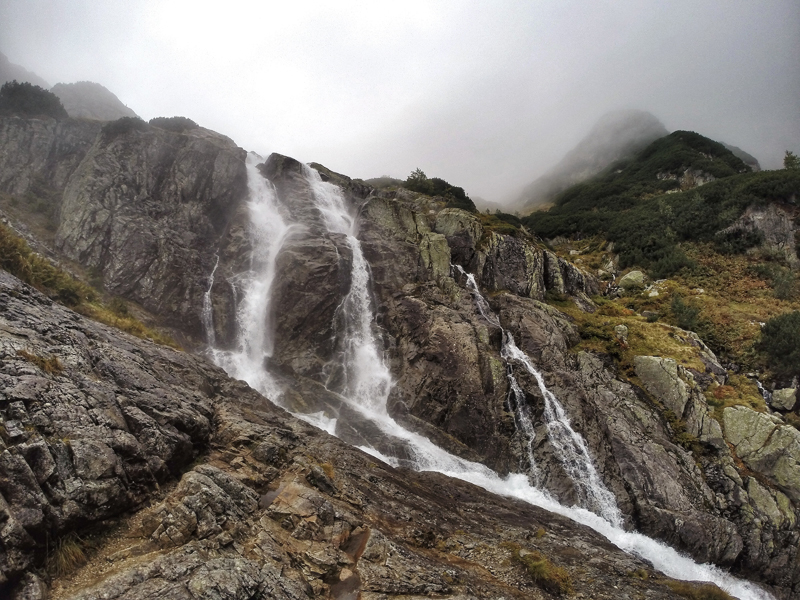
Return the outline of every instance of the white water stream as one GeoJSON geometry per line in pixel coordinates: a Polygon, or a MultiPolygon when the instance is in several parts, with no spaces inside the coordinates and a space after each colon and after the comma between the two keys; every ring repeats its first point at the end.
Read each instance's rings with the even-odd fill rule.
{"type": "MultiPolygon", "coordinates": [[[[250,235],[252,247],[249,270],[238,277],[237,285],[243,290],[243,296],[237,308],[237,349],[233,351],[220,350],[210,346],[211,359],[233,377],[243,380],[275,402],[281,396],[281,390],[264,365],[265,361],[273,352],[273,328],[271,321],[273,316],[270,310],[272,285],[275,277],[277,257],[293,226],[286,223],[280,211],[274,186],[258,172],[257,165],[264,160],[256,153],[249,153],[246,160],[249,197],[247,205],[250,216],[250,235]]],[[[206,332],[209,343],[213,338],[213,326],[210,333],[206,332]]],[[[208,322],[213,325],[213,317],[209,317],[208,322]]]]}
{"type": "Polygon", "coordinates": [[[214,348],[216,345],[216,339],[213,315],[213,308],[211,295],[216,271],[219,265],[219,255],[217,252],[215,260],[215,264],[209,277],[209,283],[208,288],[204,295],[203,300],[202,313],[201,318],[209,348],[214,348]]]}
{"type": "Polygon", "coordinates": [[[518,348],[510,332],[505,331],[478,287],[473,275],[465,272],[460,266],[455,265],[456,270],[466,277],[468,289],[472,292],[479,312],[488,322],[501,329],[503,336],[501,357],[507,362],[509,383],[514,397],[515,420],[526,437],[531,474],[535,486],[540,487],[541,477],[533,455],[533,445],[535,434],[532,414],[525,400],[525,396],[510,368],[513,362],[522,364],[526,371],[534,377],[545,402],[544,417],[548,438],[565,472],[575,487],[578,497],[579,505],[598,514],[615,526],[622,527],[623,521],[614,496],[605,486],[594,465],[584,438],[573,429],[564,407],[547,387],[541,374],[533,365],[529,357],[518,348]]]}
{"type": "MultiPolygon", "coordinates": [[[[406,430],[387,414],[386,403],[392,384],[391,376],[382,356],[373,322],[369,267],[356,237],[356,220],[347,209],[341,190],[332,184],[323,182],[316,170],[308,168],[304,171],[329,233],[344,234],[352,254],[351,288],[340,307],[343,326],[339,332],[343,346],[342,358],[345,380],[341,394],[349,405],[366,417],[388,436],[405,441],[413,456],[412,466],[419,471],[434,471],[472,483],[499,495],[515,497],[588,526],[623,550],[637,555],[652,563],[656,569],[675,579],[711,581],[742,600],[767,600],[773,597],[750,582],[737,580],[713,565],[700,565],[665,545],[638,533],[624,531],[618,524],[582,508],[562,506],[546,492],[532,486],[527,475],[513,474],[503,478],[486,466],[459,458],[446,452],[421,435],[406,430]]],[[[233,376],[243,379],[274,401],[279,393],[264,366],[264,358],[272,353],[272,330],[269,324],[270,289],[274,279],[276,258],[290,228],[280,216],[273,188],[262,177],[248,159],[248,169],[254,252],[251,269],[243,281],[244,297],[237,318],[239,329],[239,348],[237,352],[212,352],[213,359],[233,376]]],[[[335,431],[336,421],[320,414],[299,415],[331,432],[335,431]]],[[[483,303],[478,305],[484,317],[500,326],[484,299],[478,294],[483,303]]],[[[390,464],[400,464],[397,458],[384,455],[372,448],[364,447],[366,451],[390,464]]],[[[528,364],[513,352],[513,339],[509,337],[509,357],[528,368],[528,364]]],[[[555,410],[554,419],[567,418],[555,410]]],[[[531,374],[536,377],[536,370],[530,364],[531,374]]]]}

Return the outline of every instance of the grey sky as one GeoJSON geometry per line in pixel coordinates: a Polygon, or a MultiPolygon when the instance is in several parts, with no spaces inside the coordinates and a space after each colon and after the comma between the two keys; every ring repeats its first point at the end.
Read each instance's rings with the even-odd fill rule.
{"type": "Polygon", "coordinates": [[[800,153],[800,4],[797,0],[585,1],[350,1],[299,2],[164,0],[4,0],[0,5],[0,52],[52,83],[85,80],[101,82],[142,117],[183,115],[233,138],[241,146],[264,154],[274,151],[317,163],[354,177],[405,176],[416,167],[463,187],[472,195],[501,201],[554,165],[608,109],[639,108],[654,113],[670,129],[690,129],[740,147],[756,156],[765,168],[779,168],[786,148],[800,153]]]}

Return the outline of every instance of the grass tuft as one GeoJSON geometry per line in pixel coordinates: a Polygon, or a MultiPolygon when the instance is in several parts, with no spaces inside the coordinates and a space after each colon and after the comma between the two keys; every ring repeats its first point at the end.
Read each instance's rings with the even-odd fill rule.
{"type": "Polygon", "coordinates": [[[45,357],[30,353],[25,350],[17,350],[16,354],[39,368],[46,373],[53,375],[60,375],[63,371],[63,366],[57,357],[53,356],[45,357]]]}
{"type": "Polygon", "coordinates": [[[708,583],[700,583],[676,581],[670,581],[666,583],[672,591],[682,596],[691,600],[734,600],[733,597],[715,585],[708,583]]]}
{"type": "Polygon", "coordinates": [[[530,552],[522,550],[517,547],[511,547],[514,560],[522,565],[534,583],[549,593],[560,596],[573,593],[571,576],[567,570],[552,563],[545,555],[538,551],[530,552]]]}
{"type": "Polygon", "coordinates": [[[78,535],[73,532],[59,538],[54,545],[51,552],[48,557],[47,565],[47,569],[53,576],[60,577],[69,574],[85,564],[88,560],[85,550],[85,543],[78,535]]]}

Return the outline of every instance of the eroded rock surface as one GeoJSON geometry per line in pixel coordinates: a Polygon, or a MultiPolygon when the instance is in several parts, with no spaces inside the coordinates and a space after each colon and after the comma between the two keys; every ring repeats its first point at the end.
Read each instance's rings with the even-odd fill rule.
{"type": "Polygon", "coordinates": [[[64,192],[56,244],[64,254],[98,273],[108,291],[135,301],[161,317],[164,323],[202,339],[202,299],[215,263],[215,250],[246,193],[245,152],[223,136],[199,128],[177,133],[151,127],[119,134],[104,132],[70,178],[64,192]]]}

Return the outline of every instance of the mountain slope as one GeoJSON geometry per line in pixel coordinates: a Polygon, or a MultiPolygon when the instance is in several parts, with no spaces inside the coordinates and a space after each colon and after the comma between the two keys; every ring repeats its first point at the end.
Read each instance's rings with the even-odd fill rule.
{"type": "Polygon", "coordinates": [[[551,170],[526,187],[511,208],[525,212],[529,212],[539,205],[547,203],[560,193],[569,187],[593,177],[613,163],[631,155],[653,141],[669,133],[661,122],[650,113],[637,110],[621,110],[609,113],[601,117],[588,135],[583,139],[551,170]]]}
{"type": "MultiPolygon", "coordinates": [[[[798,586],[796,516],[800,487],[766,464],[738,462],[710,400],[725,380],[725,369],[694,334],[611,309],[589,297],[599,291],[597,279],[521,230],[463,210],[445,207],[441,199],[403,189],[378,190],[317,165],[316,173],[292,158],[274,154],[258,165],[245,164],[245,152],[219,135],[198,129],[177,134],[124,119],[106,126],[61,179],[52,179],[60,248],[75,260],[87,263],[118,293],[138,300],[186,334],[187,346],[219,356],[247,348],[240,331],[254,323],[272,342],[253,346],[256,366],[273,376],[284,393],[269,396],[289,409],[332,427],[343,440],[372,449],[404,465],[418,465],[408,440],[378,428],[346,396],[348,381],[339,364],[351,338],[343,338],[359,247],[362,251],[363,301],[375,317],[374,342],[392,378],[385,409],[405,429],[423,435],[453,454],[523,478],[537,467],[540,485],[565,504],[582,503],[582,487],[551,436],[546,389],[560,399],[572,425],[629,527],[663,540],[703,561],[712,561],[776,587],[788,598],[798,586]],[[582,347],[578,320],[542,301],[554,298],[609,321],[624,313],[664,345],[636,345],[645,365],[660,365],[664,346],[681,359],[669,380],[637,379],[618,369],[611,356],[582,347]],[[271,268],[270,313],[245,320],[241,316],[254,264],[266,263],[251,216],[262,214],[255,199],[272,202],[290,227],[271,268]],[[337,190],[357,237],[329,229],[317,194],[326,184],[337,190]],[[503,354],[510,335],[540,373],[542,381],[503,354]],[[147,232],[144,244],[125,243],[126,232],[147,232]],[[529,414],[532,434],[520,425],[521,414],[529,414]],[[244,175],[249,189],[266,193],[245,195],[244,175]]],[[[189,409],[176,415],[148,405],[153,394],[125,394],[124,389],[157,389],[162,377],[187,377],[201,396],[187,389],[187,398],[214,405],[212,467],[223,458],[258,497],[230,484],[249,516],[236,516],[243,529],[216,532],[214,515],[196,514],[199,539],[184,508],[198,506],[194,486],[227,480],[202,468],[192,473],[143,526],[141,535],[160,545],[190,538],[185,552],[210,551],[213,558],[236,559],[228,552],[261,547],[279,533],[280,549],[317,565],[295,567],[315,594],[374,573],[368,564],[320,563],[330,512],[301,479],[309,476],[296,465],[284,468],[284,457],[295,450],[319,464],[307,470],[324,489],[345,464],[357,465],[350,473],[368,487],[383,468],[304,445],[297,425],[266,431],[278,409],[262,410],[253,393],[216,375],[209,380],[171,357],[164,368],[151,368],[137,341],[120,356],[104,344],[86,367],[113,378],[120,391],[109,396],[139,417],[136,407],[170,431],[206,434],[189,409]],[[174,540],[157,527],[161,519],[176,524],[174,540]],[[280,534],[268,520],[273,513],[291,535],[280,534]],[[248,498],[265,503],[259,513],[248,498]]],[[[745,420],[778,432],[764,443],[767,455],[795,456],[791,429],[776,416],[767,423],[750,408],[727,413],[741,432],[745,420]]],[[[147,544],[130,555],[140,569],[102,583],[107,587],[160,584],[173,562],[146,556],[147,544]]],[[[403,502],[367,494],[363,502],[347,476],[342,501],[367,511],[388,508],[368,525],[386,535],[376,521],[406,523],[403,502]]],[[[411,521],[428,559],[447,549],[425,515],[411,521]]],[[[496,596],[496,590],[409,586],[385,593],[496,596]]],[[[411,556],[397,543],[367,552],[385,566],[387,557],[411,556]]],[[[52,145],[45,145],[31,157],[30,177],[50,173],[40,155],[49,155],[52,145]]],[[[27,138],[16,134],[5,137],[4,146],[12,155],[27,138]]],[[[183,441],[180,459],[188,461],[208,447],[201,442],[191,452],[183,441]]],[[[20,132],[30,123],[17,118],[1,126],[20,132]]],[[[424,490],[425,511],[442,512],[424,490]]],[[[360,537],[361,512],[348,531],[360,537]]],[[[385,591],[371,578],[363,592],[385,591]]],[[[515,581],[507,595],[530,591],[515,581]]],[[[67,335],[47,324],[56,341],[67,335]]],[[[14,312],[20,291],[8,293],[14,312]]],[[[267,586],[269,572],[251,578],[267,586]]],[[[347,507],[323,497],[343,515],[347,507]]],[[[504,556],[514,565],[513,545],[504,556]]],[[[34,522],[34,540],[43,539],[34,522]]]]}
{"type": "Polygon", "coordinates": [[[72,83],[58,83],[50,90],[57,95],[60,99],[70,117],[92,119],[103,121],[112,121],[124,117],[137,117],[136,113],[121,102],[113,93],[103,86],[97,83],[86,81],[72,83]]]}
{"type": "Polygon", "coordinates": [[[582,235],[601,235],[617,244],[622,268],[636,264],[650,269],[655,278],[667,276],[687,264],[678,246],[680,241],[712,241],[723,247],[744,249],[759,243],[760,238],[742,229],[731,230],[728,234],[717,234],[730,226],[754,203],[789,202],[800,192],[800,173],[789,171],[771,171],[752,173],[749,167],[721,144],[692,132],[678,131],[654,142],[631,159],[617,163],[593,179],[566,190],[555,199],[555,206],[546,211],[534,213],[523,219],[526,225],[543,237],[582,235]]]}
{"type": "Polygon", "coordinates": [[[45,89],[49,89],[50,85],[40,77],[34,73],[18,65],[11,63],[4,54],[0,53],[0,85],[9,81],[27,82],[41,87],[45,89]]]}

